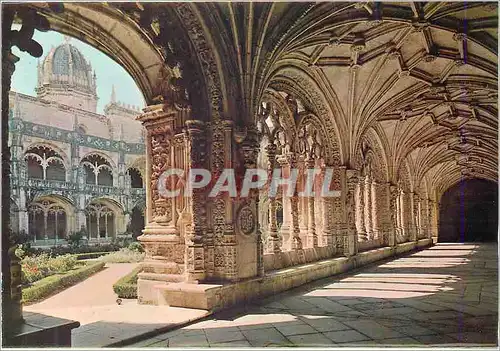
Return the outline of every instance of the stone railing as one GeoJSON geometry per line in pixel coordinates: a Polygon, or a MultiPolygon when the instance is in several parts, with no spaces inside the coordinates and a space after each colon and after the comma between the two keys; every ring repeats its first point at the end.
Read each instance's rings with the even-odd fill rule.
{"type": "Polygon", "coordinates": [[[86,193],[100,195],[116,195],[123,194],[123,189],[114,187],[112,186],[99,185],[91,184],[85,184],[83,187],[83,192],[86,193]]]}
{"type": "Polygon", "coordinates": [[[130,194],[133,196],[145,196],[146,193],[144,188],[131,188],[130,190],[130,194]]]}
{"type": "MultiPolygon", "coordinates": [[[[103,196],[106,195],[124,195],[124,189],[111,186],[90,184],[84,184],[79,186],[77,183],[53,180],[47,180],[32,178],[27,178],[26,187],[32,189],[43,189],[62,190],[80,192],[88,194],[103,196]]],[[[130,189],[130,195],[135,196],[145,196],[145,189],[141,188],[130,189]]],[[[12,186],[19,184],[12,182],[12,186]]]]}
{"type": "Polygon", "coordinates": [[[27,187],[32,188],[45,189],[68,190],[72,190],[76,191],[78,189],[77,184],[69,182],[63,181],[52,180],[48,180],[32,178],[28,178],[26,183],[27,187]]]}

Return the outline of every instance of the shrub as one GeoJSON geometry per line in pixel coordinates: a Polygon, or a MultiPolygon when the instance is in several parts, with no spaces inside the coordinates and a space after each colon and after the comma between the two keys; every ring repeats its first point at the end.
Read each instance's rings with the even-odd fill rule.
{"type": "Polygon", "coordinates": [[[144,258],[146,254],[135,251],[129,250],[128,248],[124,248],[119,251],[110,253],[110,254],[101,257],[102,262],[115,263],[126,263],[141,262],[144,258]]]}
{"type": "Polygon", "coordinates": [[[74,268],[78,263],[77,259],[72,255],[65,255],[53,258],[46,254],[42,254],[37,256],[26,256],[21,260],[22,276],[22,283],[25,284],[32,283],[48,276],[58,273],[64,273],[74,268]]]}
{"type": "Polygon", "coordinates": [[[67,237],[67,241],[70,246],[70,247],[77,248],[81,245],[82,242],[84,237],[86,236],[86,232],[83,226],[79,231],[72,233],[70,233],[67,237]]]}
{"type": "Polygon", "coordinates": [[[39,255],[45,253],[52,257],[68,254],[82,254],[106,252],[112,252],[117,251],[121,248],[118,245],[111,243],[110,244],[82,245],[77,247],[65,246],[59,246],[47,248],[35,248],[29,247],[25,248],[23,245],[23,250],[25,250],[26,254],[31,256],[35,255],[39,255]]]}
{"type": "Polygon", "coordinates": [[[16,232],[11,232],[11,240],[13,244],[22,245],[26,244],[30,242],[32,238],[25,230],[21,230],[20,232],[14,233],[16,232]]]}
{"type": "Polygon", "coordinates": [[[87,253],[75,254],[74,257],[78,260],[83,260],[99,258],[100,257],[112,253],[108,251],[106,252],[99,252],[87,253]]]}
{"type": "Polygon", "coordinates": [[[144,252],[144,249],[141,243],[136,241],[129,244],[128,249],[132,251],[141,252],[141,253],[144,252]]]}
{"type": "Polygon", "coordinates": [[[128,274],[119,279],[113,286],[113,291],[117,294],[119,298],[137,298],[137,287],[138,275],[141,271],[141,267],[137,267],[128,274]]]}
{"type": "Polygon", "coordinates": [[[73,285],[89,277],[103,268],[105,264],[102,262],[96,262],[75,270],[63,274],[53,275],[45,278],[39,281],[35,284],[22,290],[22,298],[24,303],[34,302],[43,299],[55,292],[73,285]]]}
{"type": "Polygon", "coordinates": [[[118,247],[123,248],[128,247],[128,246],[133,240],[131,236],[127,233],[126,232],[119,235],[115,238],[113,239],[112,244],[118,247]]]}

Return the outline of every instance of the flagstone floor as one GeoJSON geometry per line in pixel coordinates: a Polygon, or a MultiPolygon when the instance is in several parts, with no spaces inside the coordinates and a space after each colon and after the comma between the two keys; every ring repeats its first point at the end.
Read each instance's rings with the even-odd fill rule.
{"type": "Polygon", "coordinates": [[[497,329],[498,311],[498,269],[496,244],[440,244],[408,256],[368,267],[342,275],[330,277],[264,300],[246,307],[227,311],[214,315],[205,320],[135,343],[129,347],[190,347],[301,346],[305,347],[346,346],[381,346],[468,345],[495,346],[498,341],[497,329]]]}

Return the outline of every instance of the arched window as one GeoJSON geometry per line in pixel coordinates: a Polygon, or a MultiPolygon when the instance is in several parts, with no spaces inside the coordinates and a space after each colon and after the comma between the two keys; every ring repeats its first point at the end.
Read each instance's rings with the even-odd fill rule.
{"type": "Polygon", "coordinates": [[[45,146],[36,146],[29,149],[25,154],[25,158],[27,165],[28,177],[32,178],[52,180],[65,181],[66,179],[66,171],[62,157],[56,152],[50,148],[45,146]]]}
{"type": "Polygon", "coordinates": [[[86,209],[87,219],[87,225],[88,235],[89,240],[95,240],[99,241],[102,239],[114,238],[116,236],[115,215],[114,211],[111,208],[104,204],[96,202],[92,202],[86,209]]]}
{"type": "Polygon", "coordinates": [[[52,239],[56,245],[58,239],[65,239],[67,235],[67,229],[66,210],[55,201],[48,199],[44,199],[33,202],[28,208],[29,216],[29,229],[30,233],[35,240],[48,240],[52,239]]]}
{"type": "Polygon", "coordinates": [[[93,154],[87,156],[83,158],[81,163],[85,170],[86,174],[86,183],[89,184],[113,186],[113,175],[111,166],[109,162],[100,155],[93,154]]]}
{"type": "Polygon", "coordinates": [[[140,171],[135,168],[129,168],[128,171],[131,181],[131,187],[134,188],[143,188],[143,180],[140,171]]]}

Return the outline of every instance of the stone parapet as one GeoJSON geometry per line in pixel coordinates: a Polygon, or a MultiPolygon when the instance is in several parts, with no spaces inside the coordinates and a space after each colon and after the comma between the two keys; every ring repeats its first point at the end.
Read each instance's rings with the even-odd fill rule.
{"type": "Polygon", "coordinates": [[[359,253],[355,256],[333,258],[277,270],[268,273],[264,276],[223,285],[215,284],[193,284],[184,282],[172,283],[160,282],[154,283],[139,278],[138,284],[139,290],[145,288],[149,290],[148,303],[159,305],[168,305],[174,307],[194,308],[208,310],[213,312],[225,309],[236,305],[279,293],[313,281],[349,271],[365,265],[397,255],[403,254],[432,245],[432,241],[428,238],[414,242],[406,242],[393,247],[385,247],[359,253]]]}

